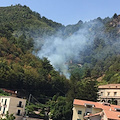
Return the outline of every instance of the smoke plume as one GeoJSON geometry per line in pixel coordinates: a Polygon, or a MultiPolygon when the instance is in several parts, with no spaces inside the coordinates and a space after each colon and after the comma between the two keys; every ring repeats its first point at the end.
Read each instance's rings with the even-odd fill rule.
{"type": "MultiPolygon", "coordinates": [[[[89,22],[89,24],[86,24],[78,30],[78,31],[66,38],[60,37],[50,36],[46,38],[44,43],[40,50],[38,51],[37,56],[39,56],[41,58],[46,57],[57,71],[61,71],[59,72],[64,75],[68,78],[70,77],[70,73],[68,71],[68,65],[67,63],[71,60],[76,60],[80,59],[80,55],[81,51],[82,51],[88,46],[92,44],[94,37],[94,35],[96,31],[96,29],[90,27],[95,25],[99,27],[103,24],[97,21],[93,21],[95,22],[89,22]]],[[[41,43],[36,43],[39,44],[41,43]]]]}

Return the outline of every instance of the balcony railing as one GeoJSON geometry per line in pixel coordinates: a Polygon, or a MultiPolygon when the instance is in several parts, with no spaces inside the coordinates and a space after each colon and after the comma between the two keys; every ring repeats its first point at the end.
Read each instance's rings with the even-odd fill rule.
{"type": "Polygon", "coordinates": [[[5,107],[7,107],[7,105],[5,104],[2,105],[5,107]]]}
{"type": "Polygon", "coordinates": [[[17,107],[19,107],[23,108],[23,105],[19,105],[18,103],[17,107]]]}
{"type": "Polygon", "coordinates": [[[22,114],[18,113],[15,114],[18,116],[22,116],[22,114]]]}
{"type": "Polygon", "coordinates": [[[90,112],[85,112],[83,115],[83,116],[90,115],[92,113],[90,112]]]}
{"type": "Polygon", "coordinates": [[[99,99],[103,99],[110,98],[120,98],[120,96],[99,96],[99,99]]]}

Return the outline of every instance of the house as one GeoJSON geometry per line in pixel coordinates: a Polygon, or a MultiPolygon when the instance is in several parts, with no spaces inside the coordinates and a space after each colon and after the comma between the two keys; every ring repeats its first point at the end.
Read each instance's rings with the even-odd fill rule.
{"type": "Polygon", "coordinates": [[[17,91],[10,90],[3,88],[0,89],[7,93],[11,96],[17,97],[17,91]]]}
{"type": "Polygon", "coordinates": [[[72,120],[120,120],[120,106],[116,105],[113,105],[109,103],[101,102],[94,102],[90,101],[82,100],[75,99],[73,103],[73,116],[72,120]]]}
{"type": "Polygon", "coordinates": [[[98,91],[99,96],[98,100],[102,102],[115,103],[113,104],[120,105],[120,84],[108,84],[106,85],[101,85],[98,87],[99,93],[98,91]]]}
{"type": "Polygon", "coordinates": [[[14,115],[16,118],[16,120],[21,120],[23,117],[25,113],[25,110],[26,100],[24,99],[11,96],[0,96],[0,118],[5,118],[5,114],[6,114],[8,110],[9,114],[14,114],[14,115]]]}

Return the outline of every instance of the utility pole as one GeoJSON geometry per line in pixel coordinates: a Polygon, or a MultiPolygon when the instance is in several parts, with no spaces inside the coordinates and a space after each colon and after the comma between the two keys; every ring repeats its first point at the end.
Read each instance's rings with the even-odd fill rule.
{"type": "Polygon", "coordinates": [[[29,95],[28,104],[26,105],[29,105],[30,101],[32,95],[31,94],[29,95]]]}
{"type": "MultiPolygon", "coordinates": [[[[30,93],[28,100],[27,106],[29,106],[32,95],[30,93]]],[[[28,113],[28,109],[26,109],[25,117],[27,117],[28,113]]]]}

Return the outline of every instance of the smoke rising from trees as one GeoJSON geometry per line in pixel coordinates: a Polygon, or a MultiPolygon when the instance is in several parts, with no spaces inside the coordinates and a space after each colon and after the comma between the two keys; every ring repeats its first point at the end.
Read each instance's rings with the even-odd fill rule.
{"type": "Polygon", "coordinates": [[[92,44],[93,44],[94,36],[94,35],[96,31],[95,26],[97,27],[104,26],[98,21],[91,21],[93,22],[89,22],[89,24],[86,24],[81,27],[80,28],[78,31],[71,35],[66,38],[60,37],[52,36],[46,38],[44,43],[40,50],[38,51],[37,56],[39,56],[41,58],[46,57],[57,71],[58,71],[62,74],[64,74],[68,79],[70,76],[70,74],[68,70],[68,65],[67,63],[71,60],[80,60],[80,55],[82,50],[83,51],[88,46],[92,44]],[[91,27],[92,25],[92,29],[91,27]]]}

